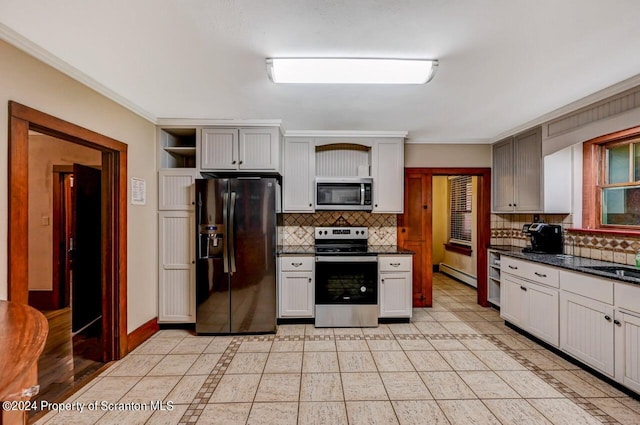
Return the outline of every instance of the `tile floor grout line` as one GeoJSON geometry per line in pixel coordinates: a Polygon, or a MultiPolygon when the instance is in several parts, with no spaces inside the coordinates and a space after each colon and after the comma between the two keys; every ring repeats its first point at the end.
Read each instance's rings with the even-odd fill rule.
{"type": "Polygon", "coordinates": [[[214,391],[239,348],[243,340],[243,337],[233,337],[229,344],[212,370],[205,380],[201,387],[181,418],[178,423],[180,425],[188,425],[196,423],[202,414],[205,408],[212,396],[214,391]]]}
{"type": "MultiPolygon", "coordinates": [[[[588,400],[588,398],[584,398],[584,406],[575,401],[578,398],[582,398],[574,391],[545,371],[538,367],[531,361],[523,356],[514,349],[495,337],[490,336],[490,339],[504,352],[516,361],[520,363],[536,376],[541,379],[577,406],[581,408],[588,414],[604,423],[615,425],[621,425],[617,420],[604,412],[588,400]]],[[[532,405],[538,411],[550,420],[545,414],[532,405]]]]}

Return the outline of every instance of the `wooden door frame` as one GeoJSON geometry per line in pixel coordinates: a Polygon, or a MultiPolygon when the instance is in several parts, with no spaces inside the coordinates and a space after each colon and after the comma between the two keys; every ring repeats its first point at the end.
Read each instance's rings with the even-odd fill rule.
{"type": "MultiPolygon", "coordinates": [[[[440,176],[469,175],[478,177],[478,206],[476,214],[477,219],[477,303],[487,308],[490,305],[487,300],[488,291],[487,282],[487,248],[490,243],[491,185],[491,168],[405,168],[405,179],[408,173],[415,174],[422,174],[428,176],[440,176]]],[[[431,227],[432,223],[429,223],[427,230],[427,237],[426,244],[430,247],[432,244],[432,232],[431,227]]],[[[432,190],[428,190],[426,202],[429,208],[432,208],[432,190]]],[[[429,288],[428,282],[423,282],[423,293],[426,293],[429,288]]]]}
{"type": "Polygon", "coordinates": [[[103,299],[103,332],[105,339],[103,354],[105,361],[119,359],[127,354],[127,145],[116,140],[10,100],[9,106],[8,205],[8,300],[28,304],[28,147],[30,130],[97,150],[102,151],[102,213],[105,218],[102,222],[102,246],[103,260],[101,268],[103,299]]]}

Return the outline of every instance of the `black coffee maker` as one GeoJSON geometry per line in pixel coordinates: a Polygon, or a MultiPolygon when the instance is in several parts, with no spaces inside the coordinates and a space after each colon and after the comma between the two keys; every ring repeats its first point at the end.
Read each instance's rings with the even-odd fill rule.
{"type": "Polygon", "coordinates": [[[563,250],[563,238],[562,227],[559,225],[554,225],[543,223],[534,223],[529,225],[526,225],[523,231],[530,236],[531,243],[531,247],[527,247],[523,249],[523,252],[558,254],[562,254],[563,250]]]}

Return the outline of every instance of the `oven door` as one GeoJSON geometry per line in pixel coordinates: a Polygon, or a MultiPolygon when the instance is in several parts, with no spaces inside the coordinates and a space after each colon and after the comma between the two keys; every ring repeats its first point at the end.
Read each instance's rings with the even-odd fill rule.
{"type": "Polygon", "coordinates": [[[378,269],[376,256],[350,256],[339,255],[335,256],[317,256],[315,271],[315,326],[320,327],[374,327],[378,325],[378,269]]]}
{"type": "Polygon", "coordinates": [[[316,256],[315,283],[316,304],[378,304],[377,288],[378,274],[376,256],[316,256]]]}

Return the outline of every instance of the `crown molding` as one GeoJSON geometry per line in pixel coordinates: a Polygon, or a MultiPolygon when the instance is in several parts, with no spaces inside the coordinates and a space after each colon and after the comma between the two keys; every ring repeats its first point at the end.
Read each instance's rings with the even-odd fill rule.
{"type": "Polygon", "coordinates": [[[0,22],[0,38],[10,44],[38,60],[50,66],[118,104],[145,119],[155,124],[157,120],[155,116],[114,91],[107,87],[70,64],[41,47],[4,24],[0,22]]]}
{"type": "Polygon", "coordinates": [[[573,102],[509,130],[501,133],[490,141],[492,144],[505,138],[529,129],[536,126],[544,124],[556,119],[574,112],[580,109],[621,93],[634,87],[640,85],[640,74],[634,76],[573,102]]]}
{"type": "Polygon", "coordinates": [[[449,139],[430,139],[412,138],[408,138],[404,144],[440,144],[455,145],[466,144],[492,144],[494,139],[488,138],[471,138],[449,139]]]}
{"type": "Polygon", "coordinates": [[[347,138],[351,137],[355,138],[359,137],[378,138],[404,138],[408,135],[408,131],[349,131],[339,130],[335,131],[315,130],[289,130],[284,133],[285,137],[342,137],[347,138]]]}
{"type": "Polygon", "coordinates": [[[281,119],[209,119],[187,118],[158,118],[155,123],[160,126],[225,126],[260,127],[279,127],[283,124],[281,119]]]}

